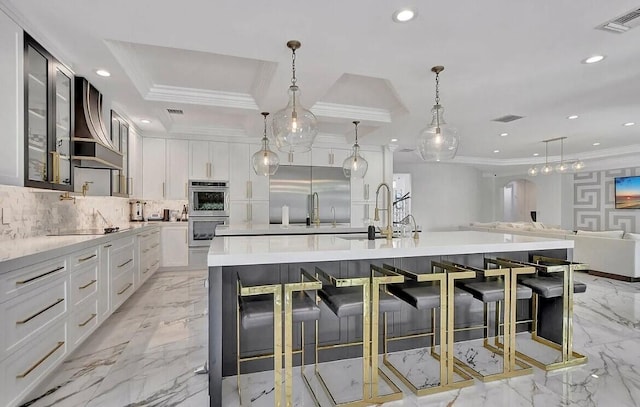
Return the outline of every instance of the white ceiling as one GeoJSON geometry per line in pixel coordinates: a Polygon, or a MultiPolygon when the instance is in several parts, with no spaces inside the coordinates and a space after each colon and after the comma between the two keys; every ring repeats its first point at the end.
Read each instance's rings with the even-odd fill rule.
{"type": "MultiPolygon", "coordinates": [[[[88,78],[98,89],[116,102],[143,132],[163,132],[262,137],[262,111],[275,112],[286,105],[292,55],[285,45],[291,38],[303,42],[297,58],[297,73],[303,104],[317,113],[322,134],[353,141],[353,119],[363,120],[362,144],[389,144],[391,137],[399,139],[396,159],[402,161],[416,160],[415,154],[398,152],[414,147],[416,134],[429,123],[435,88],[431,66],[444,64],[445,70],[441,75],[441,96],[448,122],[456,127],[461,138],[457,162],[492,165],[523,164],[544,158],[544,139],[566,136],[565,153],[568,157],[601,158],[640,152],[640,27],[618,35],[595,29],[598,25],[640,6],[639,0],[569,0],[521,1],[503,0],[431,2],[408,0],[293,1],[184,0],[180,2],[161,0],[0,0],[37,37],[77,73],[88,78]],[[418,18],[402,25],[391,20],[394,10],[409,6],[418,10],[418,18]],[[491,120],[511,113],[525,118],[511,123],[499,123],[491,120]],[[580,62],[593,54],[607,55],[602,63],[588,65],[580,62]],[[182,108],[186,115],[177,119],[166,114],[165,108],[182,108]],[[109,79],[96,76],[95,70],[102,67],[113,73],[109,79]],[[581,116],[576,120],[566,120],[572,113],[581,116]],[[636,122],[637,126],[623,127],[624,122],[636,122]],[[152,120],[152,124],[141,124],[143,117],[152,120]]],[[[559,155],[559,144],[551,143],[549,155],[559,155]]]]}

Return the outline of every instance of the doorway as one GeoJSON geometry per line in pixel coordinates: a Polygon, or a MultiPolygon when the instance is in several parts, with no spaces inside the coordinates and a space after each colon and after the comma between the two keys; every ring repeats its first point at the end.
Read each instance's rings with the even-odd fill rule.
{"type": "Polygon", "coordinates": [[[524,222],[535,221],[536,215],[536,185],[531,181],[523,179],[509,181],[503,188],[503,220],[507,222],[524,222]]]}

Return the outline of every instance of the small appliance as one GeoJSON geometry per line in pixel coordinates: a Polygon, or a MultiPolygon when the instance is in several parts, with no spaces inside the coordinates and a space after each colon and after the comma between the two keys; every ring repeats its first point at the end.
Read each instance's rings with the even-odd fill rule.
{"type": "Polygon", "coordinates": [[[139,201],[130,201],[130,221],[143,221],[145,220],[144,213],[144,207],[147,203],[137,200],[139,201]]]}

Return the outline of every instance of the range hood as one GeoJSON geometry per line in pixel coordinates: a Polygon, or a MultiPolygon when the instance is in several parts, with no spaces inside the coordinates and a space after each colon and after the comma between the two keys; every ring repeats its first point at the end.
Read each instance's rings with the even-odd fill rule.
{"type": "Polygon", "coordinates": [[[74,152],[73,159],[79,167],[87,168],[110,169],[121,170],[123,166],[123,156],[112,144],[102,118],[102,94],[83,77],[75,77],[75,127],[73,140],[74,144],[74,152]]]}

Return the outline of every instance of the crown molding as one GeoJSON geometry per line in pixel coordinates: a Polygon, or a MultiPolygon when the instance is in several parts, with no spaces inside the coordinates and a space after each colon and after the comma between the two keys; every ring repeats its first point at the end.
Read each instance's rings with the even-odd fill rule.
{"type": "Polygon", "coordinates": [[[199,126],[177,125],[173,124],[170,128],[168,134],[175,134],[200,135],[207,136],[230,137],[232,138],[249,137],[244,129],[234,128],[230,128],[207,126],[199,126]]]}
{"type": "Polygon", "coordinates": [[[142,131],[130,117],[126,112],[126,109],[120,104],[116,102],[112,102],[111,109],[116,111],[116,113],[124,119],[129,125],[129,131],[139,135],[141,135],[142,131]]]}
{"type": "Polygon", "coordinates": [[[258,110],[258,107],[251,95],[243,93],[216,91],[202,89],[178,87],[173,86],[153,84],[144,97],[146,100],[155,101],[162,101],[176,103],[181,103],[223,107],[252,110],[258,110]]]}
{"type": "Polygon", "coordinates": [[[317,116],[349,119],[351,120],[355,118],[360,120],[367,121],[387,123],[391,123],[391,112],[386,109],[373,108],[351,105],[338,104],[323,102],[316,102],[311,109],[312,113],[317,116]]]}
{"type": "Polygon", "coordinates": [[[151,80],[146,73],[144,69],[142,69],[136,57],[131,57],[137,55],[131,48],[130,44],[118,41],[105,40],[104,43],[119,63],[142,97],[146,95],[153,84],[151,80]]]}

